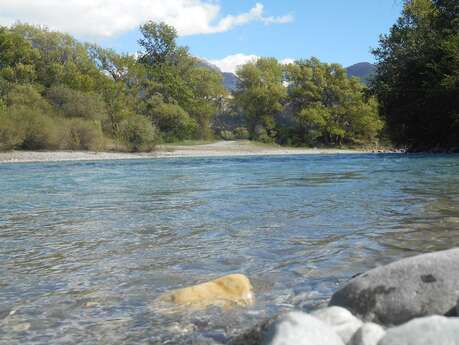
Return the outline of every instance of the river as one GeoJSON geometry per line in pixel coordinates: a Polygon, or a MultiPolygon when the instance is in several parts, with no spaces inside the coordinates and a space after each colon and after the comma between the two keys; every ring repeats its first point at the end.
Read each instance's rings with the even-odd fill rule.
{"type": "Polygon", "coordinates": [[[333,292],[355,274],[402,257],[459,246],[459,156],[445,155],[356,154],[352,155],[331,155],[164,159],[121,161],[0,164],[0,344],[166,344],[212,342],[227,342],[233,335],[282,310],[296,308],[307,310],[324,304],[333,292]],[[153,302],[162,292],[237,272],[244,273],[253,281],[257,304],[247,309],[221,310],[214,308],[202,311],[168,308],[158,309],[153,302]]]}

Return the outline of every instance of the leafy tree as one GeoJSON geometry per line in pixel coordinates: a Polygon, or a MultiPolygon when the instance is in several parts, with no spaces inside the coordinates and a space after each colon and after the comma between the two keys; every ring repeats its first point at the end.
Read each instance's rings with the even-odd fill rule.
{"type": "Polygon", "coordinates": [[[379,47],[373,51],[378,61],[377,75],[372,85],[372,89],[379,99],[381,111],[386,119],[390,135],[396,143],[407,146],[415,150],[422,150],[436,148],[441,149],[459,146],[459,101],[457,97],[459,90],[458,78],[459,70],[458,58],[459,54],[459,3],[455,0],[406,0],[401,16],[388,34],[381,37],[379,47]]]}
{"type": "Polygon", "coordinates": [[[324,144],[340,145],[344,143],[356,143],[361,144],[373,142],[381,129],[383,124],[379,118],[375,99],[365,97],[365,86],[357,78],[348,78],[346,71],[340,65],[321,63],[318,59],[314,59],[299,61],[287,67],[287,79],[289,86],[289,102],[297,121],[297,140],[309,144],[326,143],[324,144]]]}
{"type": "Polygon", "coordinates": [[[245,65],[238,69],[237,75],[240,80],[237,91],[235,93],[235,102],[242,110],[246,115],[248,128],[251,138],[268,142],[273,141],[276,135],[275,126],[275,116],[281,112],[283,107],[283,102],[287,94],[287,90],[283,85],[283,69],[279,62],[273,58],[260,58],[256,62],[252,62],[245,65]]]}
{"type": "Polygon", "coordinates": [[[179,49],[176,44],[177,34],[176,30],[172,27],[162,22],[160,23],[149,21],[140,27],[140,31],[143,37],[138,42],[142,49],[139,60],[142,64],[153,65],[169,62],[175,58],[179,49]]]}
{"type": "Polygon", "coordinates": [[[160,129],[161,132],[165,141],[183,140],[192,137],[197,128],[197,124],[195,120],[189,116],[189,114],[178,105],[176,104],[165,103],[161,96],[156,95],[146,100],[144,104],[145,108],[143,113],[147,115],[155,126],[160,129]]]}
{"type": "MultiPolygon", "coordinates": [[[[208,138],[212,136],[210,124],[217,111],[219,98],[226,94],[222,82],[222,76],[214,71],[200,67],[197,59],[189,55],[187,48],[177,46],[176,42],[177,34],[174,28],[162,23],[148,22],[140,28],[143,37],[138,41],[143,50],[139,54],[139,60],[145,67],[149,82],[144,85],[145,102],[150,102],[151,98],[160,95],[163,103],[171,105],[161,107],[161,114],[168,114],[166,123],[172,121],[170,114],[174,114],[174,118],[177,124],[181,124],[174,133],[172,137],[179,137],[183,139],[190,135],[201,138],[208,138]],[[194,120],[188,122],[186,113],[194,120]],[[180,130],[186,131],[179,135],[180,130]]],[[[160,129],[164,128],[164,124],[156,123],[160,129]]],[[[170,129],[166,136],[170,138],[170,129]]]]}

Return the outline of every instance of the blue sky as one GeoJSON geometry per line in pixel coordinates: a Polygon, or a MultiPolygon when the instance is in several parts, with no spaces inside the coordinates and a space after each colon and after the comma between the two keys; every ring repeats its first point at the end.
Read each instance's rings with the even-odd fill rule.
{"type": "Polygon", "coordinates": [[[177,27],[180,34],[179,43],[188,46],[192,54],[210,60],[224,69],[231,70],[238,64],[259,56],[272,56],[281,60],[316,57],[326,62],[337,62],[345,66],[364,61],[374,61],[369,49],[377,45],[379,34],[386,33],[401,13],[401,0],[260,0],[256,1],[228,0],[93,0],[89,2],[85,0],[40,0],[0,0],[0,24],[6,25],[18,21],[46,25],[53,29],[68,32],[82,39],[95,42],[122,52],[137,52],[138,25],[150,19],[165,21],[177,27]]]}

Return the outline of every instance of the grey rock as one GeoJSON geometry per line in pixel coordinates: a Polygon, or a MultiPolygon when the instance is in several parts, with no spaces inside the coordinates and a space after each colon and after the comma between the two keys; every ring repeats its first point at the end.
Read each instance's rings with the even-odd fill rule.
{"type": "Polygon", "coordinates": [[[384,336],[377,345],[459,345],[459,318],[449,318],[442,316],[432,316],[415,319],[403,325],[389,329],[384,336]]]}
{"type": "Polygon", "coordinates": [[[315,317],[322,321],[331,327],[335,332],[342,340],[347,345],[356,331],[362,326],[362,322],[358,319],[350,312],[346,309],[334,306],[317,310],[309,314],[315,317]]]}
{"type": "Polygon", "coordinates": [[[307,314],[300,312],[290,312],[268,321],[251,330],[247,333],[233,340],[230,344],[235,345],[344,345],[339,336],[334,332],[332,328],[323,322],[316,318],[307,314]]]}
{"type": "Polygon", "coordinates": [[[232,345],[258,345],[262,344],[262,338],[271,327],[276,322],[282,317],[282,313],[272,318],[264,321],[258,324],[254,327],[234,338],[229,344],[232,345]]]}
{"type": "Polygon", "coordinates": [[[417,317],[432,315],[456,315],[455,306],[459,292],[459,249],[420,255],[395,262],[388,265],[376,268],[354,278],[345,286],[333,295],[329,305],[341,306],[350,310],[353,314],[362,319],[386,325],[398,325],[417,317]]]}
{"type": "Polygon", "coordinates": [[[365,323],[353,336],[350,342],[350,345],[377,345],[379,341],[383,338],[385,334],[385,330],[379,325],[374,323],[365,323]]]}

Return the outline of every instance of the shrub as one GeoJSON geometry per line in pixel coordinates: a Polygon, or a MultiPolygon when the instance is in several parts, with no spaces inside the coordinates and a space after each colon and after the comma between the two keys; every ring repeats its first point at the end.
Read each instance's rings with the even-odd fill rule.
{"type": "Polygon", "coordinates": [[[5,122],[7,130],[11,132],[3,135],[4,141],[9,143],[10,148],[17,148],[29,150],[54,149],[58,147],[58,129],[52,117],[50,117],[44,114],[38,109],[34,109],[24,106],[8,107],[5,113],[7,113],[5,122]]]}
{"type": "Polygon", "coordinates": [[[236,139],[242,139],[247,140],[248,138],[249,140],[250,134],[247,128],[243,127],[239,127],[235,129],[234,132],[233,132],[236,139]]]}
{"type": "Polygon", "coordinates": [[[14,121],[11,117],[4,112],[0,111],[0,151],[5,151],[14,149],[20,146],[24,140],[24,130],[18,126],[17,122],[14,121]]]}
{"type": "Polygon", "coordinates": [[[155,128],[150,121],[146,117],[139,115],[135,115],[121,122],[119,128],[119,136],[120,138],[130,151],[150,151],[154,149],[157,139],[157,133],[155,128]]]}
{"type": "Polygon", "coordinates": [[[105,102],[100,95],[92,93],[88,93],[75,90],[60,85],[51,87],[47,92],[47,96],[54,106],[61,111],[64,116],[82,118],[96,120],[103,120],[107,114],[105,102]]]}
{"type": "Polygon", "coordinates": [[[220,133],[221,138],[224,140],[233,140],[235,137],[233,132],[228,130],[222,130],[220,133]]]}
{"type": "Polygon", "coordinates": [[[39,90],[34,85],[30,84],[17,84],[12,87],[7,93],[6,100],[6,104],[10,107],[26,107],[30,109],[37,111],[38,110],[44,113],[52,113],[52,108],[48,101],[44,98],[42,96],[39,90]]]}
{"type": "Polygon", "coordinates": [[[100,124],[100,122],[81,119],[70,119],[65,122],[64,136],[62,139],[62,147],[66,149],[77,150],[87,150],[98,151],[104,148],[105,141],[100,124]]]}

